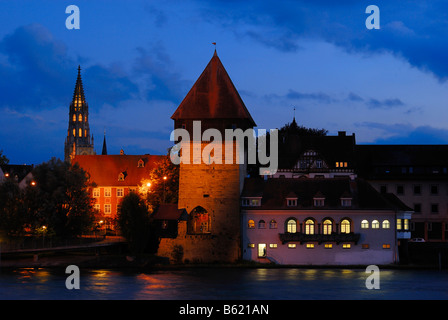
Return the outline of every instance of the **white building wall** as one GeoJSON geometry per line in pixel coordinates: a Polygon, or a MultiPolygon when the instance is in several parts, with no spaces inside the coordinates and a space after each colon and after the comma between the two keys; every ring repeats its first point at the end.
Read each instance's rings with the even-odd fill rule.
{"type": "Polygon", "coordinates": [[[286,210],[281,211],[255,210],[242,210],[242,245],[243,259],[266,263],[271,263],[297,265],[347,265],[390,264],[395,262],[397,249],[395,230],[395,213],[390,211],[385,212],[379,211],[346,211],[314,210],[310,211],[286,210]],[[352,232],[361,234],[357,244],[350,242],[350,248],[344,248],[342,243],[337,244],[333,242],[331,248],[326,248],[324,243],[314,243],[314,248],[307,248],[306,243],[292,242],[288,243],[297,244],[295,248],[289,248],[287,243],[282,244],[279,234],[286,232],[285,223],[291,217],[297,218],[298,224],[303,224],[306,218],[311,217],[316,220],[315,233],[319,232],[317,227],[322,225],[323,220],[328,217],[334,220],[333,230],[340,228],[339,224],[341,220],[348,217],[352,223],[351,228],[352,232]],[[266,259],[258,256],[258,244],[266,244],[266,259]],[[369,223],[369,229],[361,229],[361,222],[365,218],[369,223]],[[372,220],[378,220],[380,225],[379,229],[372,229],[372,220]],[[388,220],[390,224],[389,230],[382,228],[383,220],[388,220]],[[248,229],[248,220],[254,220],[256,228],[248,229]],[[258,223],[261,219],[267,223],[265,229],[260,229],[258,223]],[[269,222],[273,219],[277,221],[277,229],[272,229],[269,222]],[[270,244],[276,244],[276,248],[271,248],[270,244]],[[386,250],[383,245],[390,245],[386,250]],[[368,248],[362,247],[368,244],[368,248]],[[255,247],[250,247],[251,243],[255,247]]]}

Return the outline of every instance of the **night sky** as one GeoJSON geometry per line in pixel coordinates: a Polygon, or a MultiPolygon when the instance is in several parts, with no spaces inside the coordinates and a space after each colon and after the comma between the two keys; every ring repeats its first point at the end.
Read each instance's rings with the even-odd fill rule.
{"type": "Polygon", "coordinates": [[[191,1],[183,0],[153,1],[43,1],[5,0],[0,2],[0,148],[13,164],[38,164],[55,157],[63,159],[64,141],[67,134],[69,106],[71,102],[77,74],[77,67],[81,64],[84,89],[90,112],[90,128],[95,140],[95,151],[101,153],[104,130],[106,134],[109,154],[118,154],[122,148],[126,154],[165,154],[172,143],[169,139],[173,126],[171,116],[212,57],[216,45],[217,53],[259,128],[264,129],[278,128],[291,121],[295,113],[297,124],[315,128],[326,128],[331,135],[343,130],[355,134],[358,144],[448,144],[447,102],[448,95],[448,1],[374,1],[346,0],[291,1],[239,0],[191,1]],[[65,8],[73,3],[80,9],[80,29],[67,29],[65,8]],[[380,10],[380,30],[366,28],[366,6],[376,4],[380,10]]]}

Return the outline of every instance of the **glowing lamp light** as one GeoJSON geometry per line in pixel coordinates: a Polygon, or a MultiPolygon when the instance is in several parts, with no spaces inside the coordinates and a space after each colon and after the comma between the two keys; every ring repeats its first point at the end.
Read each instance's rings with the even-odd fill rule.
{"type": "Polygon", "coordinates": [[[35,186],[36,184],[35,180],[34,182],[33,180],[31,183],[31,186],[35,186]]]}
{"type": "Polygon", "coordinates": [[[148,187],[152,186],[151,185],[151,183],[149,182],[145,185],[148,187]]]}
{"type": "Polygon", "coordinates": [[[166,180],[168,178],[165,176],[164,175],[163,180],[166,180]]]}

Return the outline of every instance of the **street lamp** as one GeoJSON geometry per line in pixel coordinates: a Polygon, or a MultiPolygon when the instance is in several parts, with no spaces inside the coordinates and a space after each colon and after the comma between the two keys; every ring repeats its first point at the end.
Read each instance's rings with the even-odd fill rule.
{"type": "Polygon", "coordinates": [[[167,178],[165,175],[163,178],[163,204],[165,204],[165,182],[167,179],[167,178]]]}

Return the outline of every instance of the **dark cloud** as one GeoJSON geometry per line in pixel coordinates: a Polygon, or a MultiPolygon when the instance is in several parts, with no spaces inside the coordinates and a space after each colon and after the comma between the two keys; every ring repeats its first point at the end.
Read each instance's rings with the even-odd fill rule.
{"type": "Polygon", "coordinates": [[[288,93],[286,94],[286,98],[291,99],[300,100],[304,99],[309,100],[314,100],[319,102],[328,103],[336,101],[336,100],[329,95],[321,92],[313,93],[304,93],[295,91],[290,89],[288,93]]]}
{"type": "Polygon", "coordinates": [[[448,42],[446,38],[448,31],[448,25],[446,16],[448,11],[448,3],[442,0],[426,1],[389,1],[379,0],[374,3],[380,8],[380,30],[368,30],[365,26],[365,21],[370,14],[366,14],[365,10],[369,3],[358,1],[332,1],[328,0],[310,1],[301,0],[269,1],[230,1],[217,0],[208,2],[208,6],[203,12],[204,17],[212,23],[220,24],[225,28],[231,28],[238,35],[245,34],[267,47],[273,47],[281,51],[289,51],[296,50],[299,46],[301,39],[316,38],[329,42],[341,47],[350,52],[361,52],[366,54],[389,52],[422,70],[430,72],[440,80],[446,80],[448,76],[448,65],[445,60],[448,53],[448,42]],[[247,32],[248,26],[262,28],[263,32],[253,33],[247,32]],[[280,41],[282,38],[288,41],[280,41]]]}
{"type": "Polygon", "coordinates": [[[376,139],[373,143],[378,144],[448,144],[448,130],[446,129],[435,128],[427,125],[423,126],[414,126],[410,124],[397,123],[393,124],[388,124],[373,122],[364,122],[355,124],[356,127],[373,129],[382,131],[381,137],[376,139]]]}
{"type": "Polygon", "coordinates": [[[372,98],[371,97],[366,103],[369,108],[374,109],[388,109],[393,108],[400,107],[405,105],[401,100],[397,98],[380,100],[372,98]]]}

